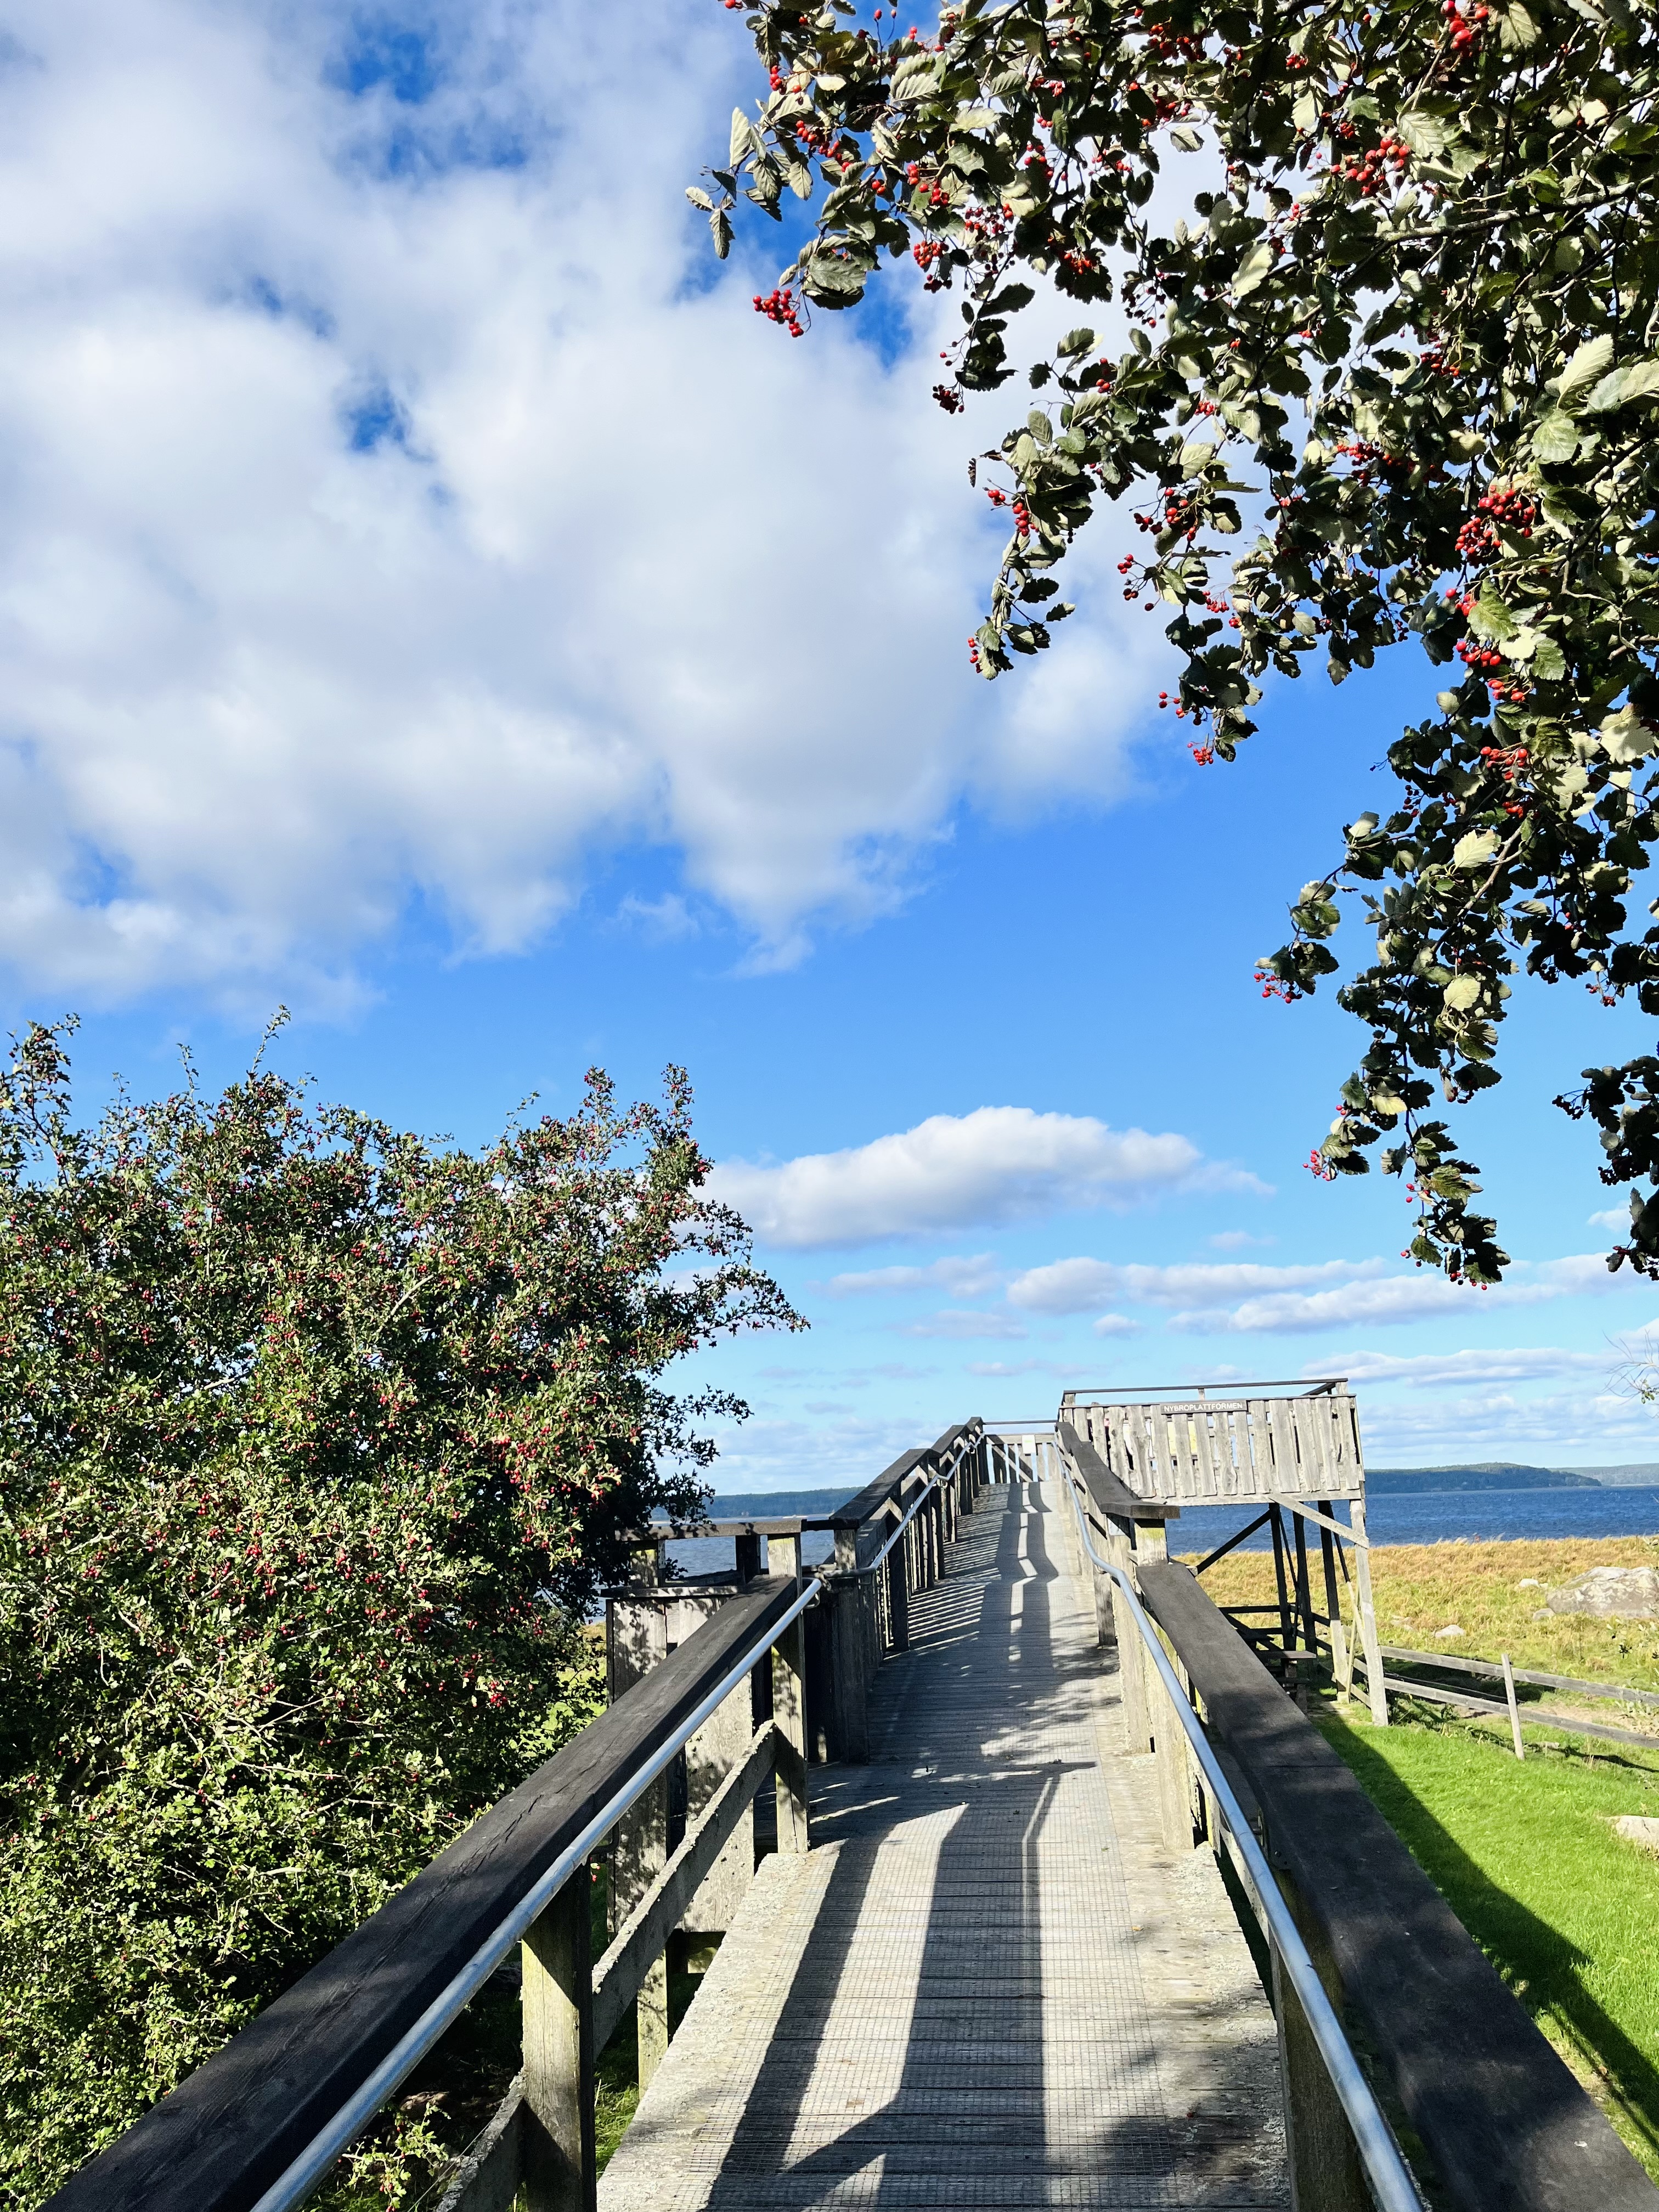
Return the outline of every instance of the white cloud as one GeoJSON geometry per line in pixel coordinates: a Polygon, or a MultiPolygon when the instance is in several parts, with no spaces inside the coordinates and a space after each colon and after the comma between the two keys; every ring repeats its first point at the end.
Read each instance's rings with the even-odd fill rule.
{"type": "Polygon", "coordinates": [[[1304,1371],[1310,1376],[1336,1370],[1355,1382],[1400,1382],[1413,1389],[1438,1387],[1448,1383],[1531,1380],[1581,1372],[1608,1373],[1619,1357],[1615,1352],[1582,1352],[1552,1347],[1520,1347],[1507,1349],[1468,1349],[1444,1354],[1394,1355],[1355,1351],[1306,1366],[1304,1371]]]}
{"type": "Polygon", "coordinates": [[[1271,1247],[1277,1240],[1271,1237],[1256,1236],[1240,1230],[1232,1230],[1214,1234],[1207,1241],[1212,1249],[1227,1251],[1271,1247]]]}
{"type": "Polygon", "coordinates": [[[1280,1291],[1318,1284],[1348,1281],[1382,1273],[1385,1263],[1379,1260],[1354,1262],[1334,1261],[1310,1265],[1275,1267],[1251,1262],[1188,1263],[1163,1267],[1133,1264],[1121,1266],[1091,1258],[1079,1257],[1056,1261],[1026,1271],[1012,1279],[1007,1293],[1012,1304],[1055,1316],[1084,1312],[1121,1300],[1168,1306],[1202,1300],[1207,1305],[1247,1291],[1280,1291]]]}
{"type": "Polygon", "coordinates": [[[1515,1266],[1504,1283],[1483,1291],[1456,1284],[1428,1269],[1393,1275],[1382,1258],[1275,1267],[1250,1262],[1191,1262],[1168,1266],[1120,1265],[1084,1256],[1056,1261],[1016,1274],[1007,1287],[1010,1303],[1027,1310],[1057,1316],[1085,1313],[1127,1302],[1171,1309],[1165,1326],[1184,1334],[1291,1334],[1350,1326],[1389,1326],[1442,1316],[1468,1322],[1492,1306],[1533,1305],[1568,1297],[1607,1295],[1641,1290],[1636,1278],[1609,1274],[1602,1255],[1595,1253],[1515,1266]]]}
{"type": "Polygon", "coordinates": [[[1128,1205],[1177,1189],[1262,1188],[1247,1173],[1206,1163],[1194,1146],[1181,1134],[1112,1130],[1098,1120],[1019,1107],[982,1107],[963,1116],[933,1115],[906,1133],[885,1135],[860,1147],[799,1158],[775,1165],[735,1161],[720,1164],[709,1179],[710,1193],[737,1207],[763,1239],[775,1246],[801,1249],[842,1246],[1012,1220],[1064,1209],[1128,1205]]]}
{"type": "Polygon", "coordinates": [[[981,1297],[995,1287],[1000,1276],[994,1255],[983,1254],[974,1255],[950,1255],[924,1266],[894,1266],[872,1270],[837,1273],[823,1285],[812,1286],[836,1297],[858,1295],[897,1295],[918,1289],[944,1289],[949,1295],[959,1297],[981,1297]]]}
{"type": "Polygon", "coordinates": [[[1631,1224],[1631,1217],[1628,1206],[1595,1212],[1587,1218],[1589,1225],[1604,1228],[1615,1232],[1628,1230],[1631,1224]]]}
{"type": "MultiPolygon", "coordinates": [[[[964,795],[1001,807],[1110,799],[1125,786],[1124,741],[1168,649],[1103,593],[1033,685],[983,687],[964,656],[997,533],[962,481],[976,433],[927,403],[939,304],[919,298],[913,339],[890,369],[836,316],[797,345],[748,309],[781,251],[763,222],[719,275],[681,187],[725,142],[725,117],[757,80],[741,31],[661,0],[610,11],[562,0],[433,0],[431,97],[348,88],[367,33],[348,0],[16,0],[7,28],[27,59],[0,68],[0,276],[8,322],[0,392],[8,525],[0,551],[0,958],[33,985],[110,999],[167,981],[252,989],[310,966],[316,989],[419,896],[467,948],[519,947],[568,908],[595,850],[643,841],[680,854],[685,896],[738,919],[774,963],[798,953],[814,916],[856,921],[891,907],[964,795]],[[782,676],[781,639],[810,650],[811,682],[782,676]]],[[[655,927],[678,929],[692,909],[657,903],[655,927]]],[[[1109,520],[1090,563],[1119,550],[1109,520]]]]}
{"type": "Polygon", "coordinates": [[[1361,1417],[1366,1457],[1370,1464],[1467,1463],[1509,1455],[1518,1448],[1566,1455],[1563,1464],[1608,1460],[1607,1445],[1628,1441],[1633,1462],[1650,1455],[1659,1435],[1652,1414],[1612,1394],[1589,1392],[1524,1398],[1503,1390],[1434,1401],[1366,1402],[1361,1417]]]}
{"type": "Polygon", "coordinates": [[[1133,1336],[1141,1333],[1142,1325],[1127,1316],[1116,1313],[1109,1313],[1096,1319],[1091,1325],[1091,1333],[1097,1336],[1105,1338],[1133,1336]]]}
{"type": "Polygon", "coordinates": [[[957,1340],[999,1339],[1024,1339],[1029,1332],[1017,1322],[1002,1313],[951,1309],[939,1311],[925,1319],[896,1327],[894,1333],[911,1337],[957,1340]]]}

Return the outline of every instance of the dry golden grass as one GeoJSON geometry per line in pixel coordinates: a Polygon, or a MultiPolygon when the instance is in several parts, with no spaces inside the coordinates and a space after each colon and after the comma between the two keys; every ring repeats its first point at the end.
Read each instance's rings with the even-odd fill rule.
{"type": "MultiPolygon", "coordinates": [[[[1571,1615],[1533,1616],[1543,1609],[1547,1594],[1596,1565],[1659,1566],[1659,1537],[1522,1540],[1376,1547],[1370,1553],[1373,1588],[1381,1641],[1385,1644],[1497,1661],[1505,1650],[1517,1668],[1659,1691],[1659,1621],[1598,1621],[1571,1615]],[[1437,1639],[1437,1632],[1454,1625],[1465,1631],[1462,1638],[1437,1639]]],[[[1206,1572],[1202,1585],[1218,1605],[1272,1603],[1276,1597],[1272,1554],[1234,1553],[1206,1572]]],[[[1310,1546],[1315,1605],[1324,1610],[1322,1573],[1316,1547],[1310,1546]]],[[[1351,1596],[1343,1609],[1352,1622],[1351,1596]]]]}

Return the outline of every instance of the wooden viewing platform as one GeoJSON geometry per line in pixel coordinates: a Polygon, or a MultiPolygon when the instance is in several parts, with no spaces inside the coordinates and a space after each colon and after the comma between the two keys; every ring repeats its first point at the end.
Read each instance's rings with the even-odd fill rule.
{"type": "Polygon", "coordinates": [[[519,1958],[523,2066],[488,2128],[421,2201],[434,2212],[807,2212],[816,2207],[1155,2212],[1659,2212],[1657,2193],[1307,1715],[1310,1680],[1389,1717],[1370,1598],[1358,1410],[1334,1381],[1203,1392],[1069,1393],[1052,1424],[955,1425],[821,1519],[732,1522],[729,1571],[676,1578],[664,1559],[671,1529],[638,1531],[635,1577],[609,1604],[610,1708],[58,2191],[46,2212],[289,2212],[304,2203],[498,1972],[519,1958]],[[1168,1524],[1192,1504],[1232,1504],[1271,1535],[1277,1602],[1218,1611],[1200,1577],[1247,1530],[1189,1569],[1170,1560],[1168,1524]],[[633,2008],[644,2095],[602,2179],[594,2158],[594,2059],[633,2008]],[[713,1960],[671,2041],[668,1960],[713,1960]],[[607,1867],[611,1942],[592,1957],[590,1869],[607,1867]],[[834,1564],[802,1568],[803,1526],[832,1532],[834,1564]]]}

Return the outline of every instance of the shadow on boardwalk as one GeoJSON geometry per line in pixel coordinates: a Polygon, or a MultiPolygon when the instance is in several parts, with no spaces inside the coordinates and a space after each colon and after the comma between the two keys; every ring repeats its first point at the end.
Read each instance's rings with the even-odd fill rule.
{"type": "Polygon", "coordinates": [[[820,2205],[1104,2206],[1279,2205],[1276,2129],[1262,2144],[1259,2034],[1241,2070],[1225,2036],[1212,2040],[1202,2099],[1166,2095],[1160,2067],[1161,2020],[1143,1988],[1098,1753],[1103,1672],[1050,1546],[1053,1516],[1022,1492],[1004,1490],[984,1498],[937,1589],[914,1601],[915,1648],[884,1668],[871,1722],[875,1764],[827,1772],[814,1816],[815,1846],[830,1867],[743,2111],[702,2186],[673,2202],[793,2212],[820,2205]]]}

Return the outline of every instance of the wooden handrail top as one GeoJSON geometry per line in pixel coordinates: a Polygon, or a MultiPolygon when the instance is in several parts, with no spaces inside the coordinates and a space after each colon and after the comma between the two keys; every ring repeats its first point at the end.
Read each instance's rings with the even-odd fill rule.
{"type": "Polygon", "coordinates": [[[1140,1498],[1113,1473],[1094,1445],[1068,1422],[1060,1421],[1057,1431],[1061,1448],[1074,1462],[1097,1511],[1117,1520],[1162,1522],[1167,1517],[1163,1504],[1140,1498]]]}
{"type": "Polygon", "coordinates": [[[1334,1960],[1343,1992],[1460,2212],[1560,2212],[1565,2206],[1595,2206],[1597,2212],[1654,2212],[1652,2185],[1487,1960],[1340,1757],[1284,1693],[1183,1565],[1146,1563],[1139,1573],[1147,1609],[1168,1637],[1202,1703],[1207,1726],[1241,1767],[1267,1821],[1270,1859],[1291,1876],[1298,1908],[1310,1916],[1334,1960]]]}
{"type": "Polygon", "coordinates": [[[337,2112],[539,1879],[796,1600],[797,1579],[781,1575],[752,1581],[562,1750],[453,1842],[431,1864],[49,2200],[50,2212],[230,2212],[253,2203],[337,2112]]]}

